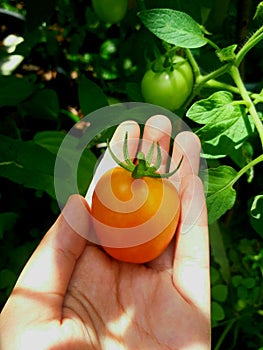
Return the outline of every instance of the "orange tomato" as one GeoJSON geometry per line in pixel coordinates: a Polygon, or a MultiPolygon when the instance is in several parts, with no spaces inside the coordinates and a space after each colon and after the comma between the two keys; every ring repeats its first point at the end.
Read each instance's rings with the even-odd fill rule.
{"type": "Polygon", "coordinates": [[[180,212],[180,201],[178,193],[174,185],[167,179],[144,176],[138,179],[134,179],[131,172],[120,167],[117,167],[106,172],[97,183],[93,194],[91,210],[95,232],[100,243],[108,254],[118,260],[134,263],[145,263],[159,256],[166,248],[171,241],[175,233],[179,218],[180,212]]]}

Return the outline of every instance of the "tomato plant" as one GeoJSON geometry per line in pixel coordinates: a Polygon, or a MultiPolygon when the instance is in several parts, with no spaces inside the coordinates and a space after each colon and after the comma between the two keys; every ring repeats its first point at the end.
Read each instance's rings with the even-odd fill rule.
{"type": "MultiPolygon", "coordinates": [[[[211,248],[212,326],[213,350],[242,348],[256,350],[262,347],[263,324],[262,320],[263,218],[263,131],[262,116],[263,108],[262,73],[263,28],[262,24],[263,2],[256,0],[243,1],[215,0],[206,1],[184,0],[129,0],[125,17],[112,18],[114,4],[125,4],[122,9],[126,8],[126,2],[118,0],[97,0],[96,4],[105,4],[107,13],[106,23],[96,14],[91,0],[51,0],[29,1],[2,0],[0,7],[1,32],[0,37],[0,163],[1,167],[0,260],[0,302],[2,306],[12,288],[12,283],[25,262],[24,255],[29,253],[32,241],[35,245],[54,220],[59,210],[55,196],[53,168],[57,152],[68,130],[80,121],[78,134],[83,131],[83,116],[108,105],[116,98],[121,102],[143,102],[141,82],[146,70],[146,58],[174,52],[179,53],[191,64],[194,76],[194,86],[182,107],[176,111],[201,139],[202,153],[208,166],[207,200],[211,248]],[[9,35],[22,37],[24,41],[18,45],[6,46],[9,35]],[[15,61],[16,55],[25,57],[22,64],[15,61]],[[121,18],[121,25],[110,25],[121,18]]],[[[84,195],[93,175],[93,168],[107,138],[111,136],[112,130],[98,135],[87,147],[78,170],[80,193],[84,195]]],[[[66,187],[75,168],[66,160],[68,168],[62,176],[66,187]]],[[[153,65],[153,73],[172,72],[163,60],[160,66],[153,65]]],[[[79,140],[74,134],[69,147],[77,147],[79,140]]],[[[125,119],[115,114],[114,126],[125,119]]],[[[135,112],[131,117],[138,118],[135,112]]]]}
{"type": "Polygon", "coordinates": [[[128,1],[126,0],[92,0],[92,4],[95,12],[100,19],[105,22],[110,23],[117,23],[121,21],[124,17],[126,13],[128,5],[128,1]]]}
{"type": "Polygon", "coordinates": [[[110,170],[103,175],[97,184],[94,191],[92,201],[91,211],[94,221],[94,227],[99,240],[107,253],[118,260],[135,263],[143,263],[152,260],[161,254],[168,245],[174,236],[180,213],[180,201],[178,193],[174,185],[167,178],[179,168],[171,173],[161,175],[156,172],[159,166],[161,157],[159,151],[159,157],[154,166],[151,166],[149,161],[145,159],[142,153],[138,154],[139,162],[135,165],[126,159],[126,163],[118,162],[121,166],[110,170]]]}
{"type": "Polygon", "coordinates": [[[155,70],[155,62],[151,69],[147,70],[142,79],[141,86],[143,96],[146,102],[153,104],[155,104],[173,111],[180,108],[184,103],[186,101],[192,90],[194,80],[191,66],[187,60],[180,56],[177,55],[173,57],[172,64],[169,64],[166,68],[163,64],[160,69],[155,70]]]}

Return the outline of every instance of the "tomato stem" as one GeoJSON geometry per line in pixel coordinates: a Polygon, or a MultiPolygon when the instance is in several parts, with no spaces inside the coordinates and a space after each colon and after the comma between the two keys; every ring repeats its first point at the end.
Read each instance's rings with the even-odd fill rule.
{"type": "Polygon", "coordinates": [[[259,115],[250,97],[248,92],[245,87],[239,72],[238,67],[237,67],[233,65],[230,70],[230,74],[240,92],[240,94],[244,101],[248,106],[248,110],[253,119],[255,126],[257,129],[261,141],[262,149],[263,147],[263,125],[259,115]]]}
{"type": "Polygon", "coordinates": [[[108,149],[113,159],[119,166],[132,173],[132,177],[136,179],[141,178],[145,176],[155,178],[167,178],[173,175],[177,172],[181,165],[184,156],[182,156],[177,166],[173,171],[166,173],[161,174],[157,172],[161,165],[162,161],[161,149],[159,144],[157,141],[157,157],[155,163],[151,166],[154,152],[154,141],[153,141],[149,150],[146,156],[143,152],[138,152],[136,159],[138,161],[134,163],[130,157],[128,150],[128,134],[126,131],[123,145],[123,149],[124,163],[115,155],[110,146],[109,142],[107,142],[108,149]]]}

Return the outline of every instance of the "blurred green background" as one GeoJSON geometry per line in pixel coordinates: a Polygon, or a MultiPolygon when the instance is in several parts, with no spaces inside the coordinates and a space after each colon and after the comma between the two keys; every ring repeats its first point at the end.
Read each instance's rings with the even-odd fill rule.
{"type": "MultiPolygon", "coordinates": [[[[26,260],[60,212],[54,191],[54,166],[58,149],[66,133],[87,114],[107,105],[126,101],[143,102],[140,87],[140,82],[147,66],[146,56],[154,45],[160,45],[158,41],[141,23],[137,15],[142,5],[151,8],[165,7],[183,11],[205,26],[215,40],[224,46],[234,43],[241,45],[254,29],[253,15],[258,4],[255,0],[238,1],[218,0],[187,1],[181,0],[165,0],[129,1],[126,15],[116,23],[105,22],[100,19],[89,0],[26,0],[22,1],[0,0],[0,7],[0,303],[2,308],[26,260]]],[[[213,349],[263,349],[263,293],[262,284],[263,262],[263,230],[256,229],[247,214],[252,194],[263,194],[262,181],[262,165],[258,166],[254,181],[250,184],[245,177],[236,185],[237,197],[236,205],[211,227],[211,276],[213,349]]],[[[97,136],[85,151],[79,171],[80,180],[80,192],[84,194],[92,177],[94,167],[102,150],[95,145],[105,142],[110,133],[105,132],[97,136]]],[[[250,90],[261,87],[263,70],[262,47],[261,42],[247,57],[241,68],[243,78],[250,90]]],[[[216,67],[217,61],[209,47],[194,50],[202,71],[209,71],[216,67]]],[[[255,218],[263,212],[263,196],[259,195],[257,208],[261,208],[261,212],[255,214],[255,218]]],[[[258,140],[252,140],[254,150],[259,149],[258,140]]]]}

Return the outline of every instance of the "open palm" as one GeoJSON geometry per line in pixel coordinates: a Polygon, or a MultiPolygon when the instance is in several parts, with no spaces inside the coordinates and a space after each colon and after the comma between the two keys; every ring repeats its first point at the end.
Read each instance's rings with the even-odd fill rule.
{"type": "MultiPolygon", "coordinates": [[[[89,229],[87,206],[95,184],[103,171],[114,165],[107,152],[95,175],[86,199],[78,195],[71,197],[59,218],[44,238],[24,269],[1,315],[1,344],[3,349],[29,349],[33,348],[54,350],[67,349],[143,349],[210,349],[210,312],[208,236],[205,201],[201,182],[197,175],[198,171],[200,146],[197,138],[191,132],[182,132],[175,138],[173,153],[173,160],[176,164],[184,153],[184,159],[178,175],[172,179],[180,192],[182,205],[180,223],[176,237],[160,257],[146,264],[139,265],[119,262],[109,257],[100,247],[88,242],[71,227],[79,227],[80,232],[89,229]],[[70,225],[66,219],[69,212],[76,225],[70,225]],[[11,339],[7,336],[12,334],[11,339]]],[[[167,161],[166,156],[170,142],[171,124],[165,117],[156,116],[149,119],[144,130],[142,150],[146,152],[150,140],[158,141],[163,151],[163,172],[167,161]]],[[[139,131],[137,123],[122,123],[112,138],[112,144],[122,141],[126,130],[129,130],[129,137],[138,139],[139,131]]],[[[134,144],[129,144],[129,153],[134,154],[136,148],[134,144]]]]}

